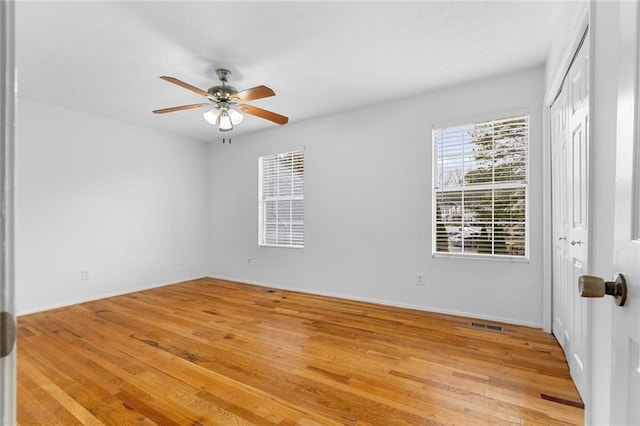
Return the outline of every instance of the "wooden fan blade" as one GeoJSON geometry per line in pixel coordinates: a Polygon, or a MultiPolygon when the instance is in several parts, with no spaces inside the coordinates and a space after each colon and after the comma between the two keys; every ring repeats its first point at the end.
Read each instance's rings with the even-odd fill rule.
{"type": "Polygon", "coordinates": [[[193,92],[200,95],[206,97],[210,97],[209,93],[203,90],[182,81],[173,77],[163,76],[159,77],[164,80],[172,83],[192,91],[193,92]]]}
{"type": "Polygon", "coordinates": [[[262,118],[269,120],[278,124],[283,125],[288,122],[288,117],[266,110],[254,106],[242,104],[237,108],[246,113],[262,118]]]}
{"type": "Polygon", "coordinates": [[[247,89],[239,92],[230,96],[230,99],[237,99],[243,102],[247,102],[252,100],[275,96],[275,92],[267,86],[262,85],[247,89]]]}
{"type": "Polygon", "coordinates": [[[154,109],[153,113],[160,114],[178,111],[192,109],[199,108],[205,106],[212,105],[208,103],[200,103],[198,104],[192,104],[186,105],[167,108],[155,110],[154,109]]]}

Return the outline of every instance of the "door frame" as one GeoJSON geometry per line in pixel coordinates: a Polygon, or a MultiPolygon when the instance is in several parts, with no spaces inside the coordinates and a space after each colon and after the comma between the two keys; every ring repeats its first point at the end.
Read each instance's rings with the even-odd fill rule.
{"type": "MultiPolygon", "coordinates": [[[[16,92],[15,65],[15,16],[14,1],[0,0],[0,85],[0,102],[2,110],[0,114],[0,230],[0,311],[9,313],[15,321],[14,276],[14,138],[16,92]]],[[[16,346],[14,342],[10,342],[8,354],[0,359],[0,424],[16,424],[16,346]]],[[[14,324],[9,320],[9,327],[13,328],[14,324]]]]}

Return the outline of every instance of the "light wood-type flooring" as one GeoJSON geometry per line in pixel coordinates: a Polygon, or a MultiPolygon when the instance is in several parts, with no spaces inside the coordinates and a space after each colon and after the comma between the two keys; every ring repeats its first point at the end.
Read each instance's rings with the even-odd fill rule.
{"type": "Polygon", "coordinates": [[[563,352],[553,337],[539,330],[504,324],[504,332],[472,328],[464,318],[266,288],[212,279],[202,279],[18,317],[18,420],[21,425],[130,424],[184,425],[297,424],[301,425],[540,424],[583,424],[584,409],[572,405],[582,403],[571,381],[563,352]]]}

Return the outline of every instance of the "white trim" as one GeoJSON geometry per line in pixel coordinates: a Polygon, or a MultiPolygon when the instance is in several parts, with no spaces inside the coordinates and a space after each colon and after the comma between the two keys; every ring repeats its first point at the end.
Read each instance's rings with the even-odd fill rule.
{"type": "MultiPolygon", "coordinates": [[[[304,175],[305,153],[304,148],[292,151],[279,152],[258,157],[258,247],[304,248],[304,175]],[[271,195],[263,193],[265,180],[280,187],[279,182],[281,167],[277,166],[273,170],[273,164],[281,164],[277,158],[283,156],[291,156],[293,164],[298,164],[301,156],[302,172],[302,179],[300,179],[302,186],[302,195],[293,195],[296,189],[294,167],[290,167],[292,176],[291,187],[291,193],[287,195],[271,195]],[[274,202],[278,206],[274,215],[276,230],[276,236],[275,241],[267,241],[267,227],[274,222],[267,220],[266,205],[274,202]],[[290,208],[289,220],[280,220],[279,215],[280,209],[278,205],[279,201],[290,202],[290,208]],[[281,223],[289,229],[288,243],[280,243],[278,232],[281,223]],[[294,203],[302,204],[302,220],[294,220],[294,203]],[[268,173],[265,172],[265,160],[271,165],[268,173]],[[294,227],[302,225],[302,230],[296,232],[294,227]],[[303,244],[296,244],[299,240],[300,236],[303,244]]],[[[275,191],[280,194],[280,188],[275,191]]]]}
{"type": "Polygon", "coordinates": [[[452,120],[445,124],[434,123],[431,129],[430,149],[432,169],[430,186],[431,194],[431,221],[427,224],[431,229],[431,250],[432,258],[442,257],[474,258],[478,260],[509,260],[513,259],[522,262],[529,263],[530,257],[530,197],[529,183],[531,174],[531,133],[532,117],[536,111],[532,108],[522,108],[495,114],[490,113],[482,114],[481,118],[469,119],[465,121],[458,119],[452,120]],[[526,117],[527,122],[526,173],[526,179],[524,183],[493,184],[469,186],[464,185],[454,188],[436,190],[435,184],[437,169],[434,161],[439,157],[435,150],[435,144],[434,131],[453,127],[468,126],[490,122],[508,120],[519,117],[526,117]],[[523,187],[525,191],[525,219],[524,223],[525,243],[525,251],[524,256],[468,253],[446,253],[437,251],[437,193],[479,190],[510,189],[523,187]]]}
{"type": "Polygon", "coordinates": [[[206,276],[197,276],[199,277],[187,278],[173,282],[134,287],[128,288],[122,291],[107,292],[85,298],[70,299],[66,301],[49,305],[35,309],[28,309],[20,311],[16,313],[18,317],[21,316],[50,310],[94,301],[138,292],[158,288],[174,285],[205,278],[209,278],[206,276]]]}
{"type": "Polygon", "coordinates": [[[560,89],[574,56],[577,51],[583,36],[589,25],[590,5],[590,1],[585,1],[580,11],[574,28],[571,34],[570,43],[567,47],[557,67],[553,72],[553,77],[550,84],[545,93],[544,102],[545,106],[550,108],[560,89]]]}
{"type": "MultiPolygon", "coordinates": [[[[15,299],[14,292],[15,286],[14,211],[15,207],[14,194],[15,162],[14,139],[16,89],[15,34],[15,15],[14,2],[1,0],[0,5],[0,146],[0,166],[2,170],[0,177],[0,310],[15,316],[15,299]]],[[[16,424],[16,350],[17,342],[15,342],[11,352],[6,356],[0,359],[0,424],[7,425],[16,424]]]]}
{"type": "Polygon", "coordinates": [[[480,254],[470,253],[442,252],[435,252],[431,254],[433,258],[450,258],[481,261],[490,261],[508,263],[523,263],[527,264],[530,263],[530,259],[525,256],[503,255],[480,254]]]}
{"type": "Polygon", "coordinates": [[[304,246],[287,245],[267,244],[262,244],[258,243],[258,247],[261,248],[276,248],[281,249],[279,248],[288,249],[304,249],[304,246]]]}
{"type": "Polygon", "coordinates": [[[304,152],[306,148],[304,145],[302,146],[290,148],[284,148],[273,151],[262,151],[258,152],[258,157],[264,157],[274,155],[291,152],[300,151],[304,152]]]}
{"type": "MultiPolygon", "coordinates": [[[[543,214],[543,299],[543,329],[551,333],[553,322],[553,280],[552,255],[553,249],[552,204],[551,198],[552,184],[550,177],[552,172],[551,160],[552,148],[550,110],[563,84],[574,58],[582,44],[585,36],[590,37],[591,30],[587,35],[590,25],[590,2],[586,1],[581,9],[569,42],[559,63],[553,73],[550,85],[546,89],[544,100],[543,119],[543,214]]],[[[592,416],[591,396],[592,392],[592,356],[591,352],[592,338],[592,329],[591,325],[592,313],[591,304],[587,304],[585,327],[586,328],[584,362],[584,388],[585,395],[581,395],[585,403],[585,420],[588,425],[592,416]]],[[[593,112],[593,45],[589,42],[589,110],[593,112]]],[[[590,136],[587,148],[587,187],[589,188],[591,166],[590,162],[592,141],[590,136]]],[[[591,251],[587,244],[586,273],[589,273],[591,261],[590,257],[591,251]]],[[[587,234],[591,233],[590,213],[591,207],[589,198],[587,204],[588,223],[587,234]]],[[[589,119],[589,135],[592,135],[593,120],[589,119]]]]}
{"type": "Polygon", "coordinates": [[[542,126],[542,202],[543,206],[542,229],[543,233],[542,238],[542,270],[542,327],[545,332],[551,334],[553,317],[552,306],[552,256],[553,250],[548,250],[545,248],[552,247],[553,242],[552,235],[552,217],[551,213],[552,205],[552,194],[551,190],[552,186],[551,175],[551,130],[550,107],[543,107],[542,126]]]}
{"type": "Polygon", "coordinates": [[[437,313],[450,315],[472,319],[479,319],[502,323],[541,329],[542,323],[522,321],[506,318],[452,310],[442,309],[379,299],[361,297],[330,292],[318,291],[289,286],[235,278],[224,276],[208,276],[212,279],[228,281],[257,286],[266,287],[296,292],[306,294],[330,297],[346,300],[358,301],[394,307],[417,310],[419,311],[437,313]]]}
{"type": "MultiPolygon", "coordinates": [[[[439,129],[442,128],[455,127],[463,125],[480,123],[487,121],[496,121],[521,116],[527,116],[531,117],[535,112],[535,108],[515,108],[508,110],[503,110],[491,113],[484,113],[471,116],[433,123],[431,130],[439,129]]],[[[528,126],[531,126],[530,121],[528,126]]]]}

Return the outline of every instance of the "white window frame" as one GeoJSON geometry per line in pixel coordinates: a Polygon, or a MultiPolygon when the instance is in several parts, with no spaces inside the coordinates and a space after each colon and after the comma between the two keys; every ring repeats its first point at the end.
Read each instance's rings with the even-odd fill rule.
{"type": "Polygon", "coordinates": [[[304,248],[304,148],[303,148],[261,156],[258,160],[258,245],[262,247],[304,248]],[[287,193],[280,193],[279,176],[282,171],[279,167],[274,171],[275,175],[267,176],[264,168],[265,162],[272,162],[288,156],[292,157],[292,162],[302,166],[302,177],[298,177],[298,181],[296,185],[294,168],[291,166],[291,191],[287,193]],[[269,210],[266,205],[273,203],[277,205],[282,202],[289,203],[289,211],[284,220],[279,217],[279,208],[275,207],[275,216],[267,217],[269,210]],[[265,179],[274,179],[273,183],[276,185],[275,194],[268,194],[265,190],[265,179]],[[283,241],[279,232],[282,227],[286,228],[288,236],[287,241],[283,241]],[[294,211],[294,203],[298,205],[298,210],[294,211]],[[275,224],[275,232],[273,227],[275,224]]]}
{"type": "Polygon", "coordinates": [[[517,111],[503,114],[495,114],[472,120],[467,120],[434,125],[432,129],[431,140],[432,166],[432,183],[431,187],[432,197],[432,218],[431,222],[432,234],[432,257],[460,257],[472,259],[505,260],[517,262],[521,261],[528,262],[530,254],[529,242],[530,238],[530,221],[529,216],[530,202],[529,187],[531,148],[531,126],[532,116],[531,111],[517,111]],[[525,208],[524,213],[524,255],[486,253],[437,251],[437,193],[471,191],[509,189],[517,189],[524,189],[525,208]],[[436,132],[452,128],[477,125],[508,120],[518,118],[527,118],[527,137],[526,156],[525,177],[524,182],[516,183],[500,183],[495,181],[485,184],[462,185],[446,189],[438,187],[437,177],[438,169],[437,164],[439,157],[436,151],[436,132]]]}

